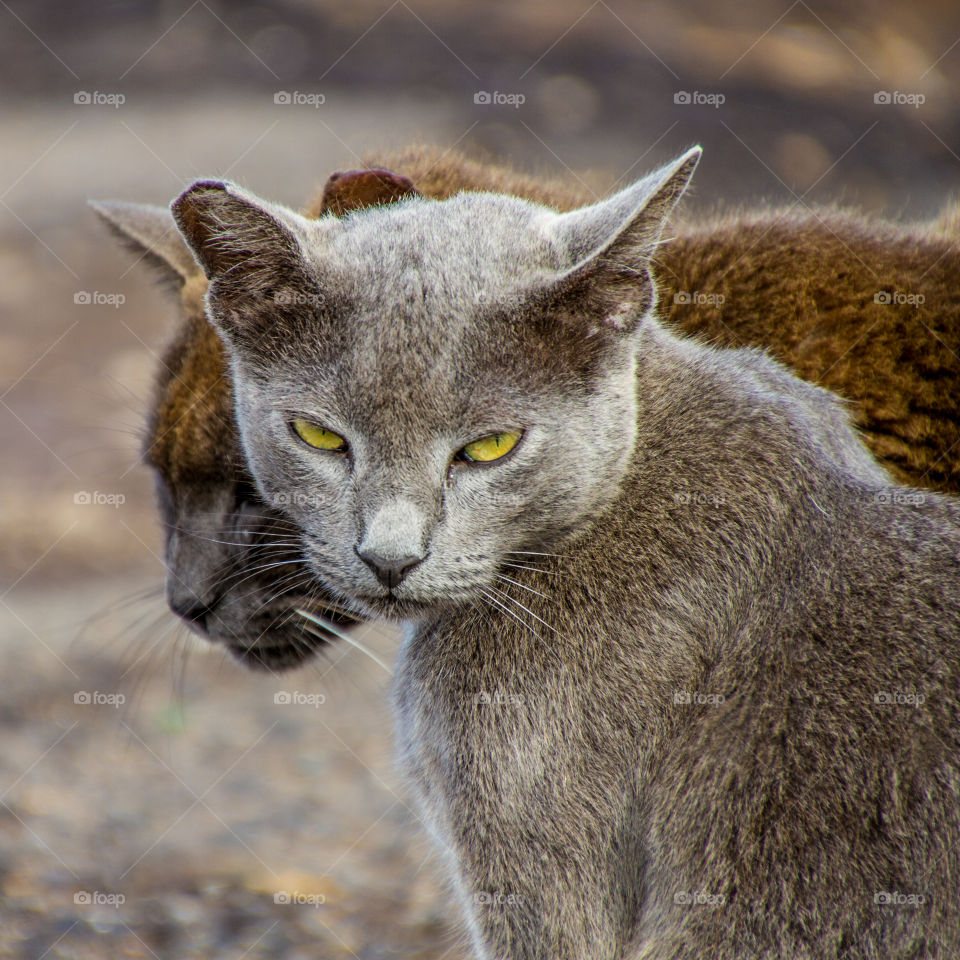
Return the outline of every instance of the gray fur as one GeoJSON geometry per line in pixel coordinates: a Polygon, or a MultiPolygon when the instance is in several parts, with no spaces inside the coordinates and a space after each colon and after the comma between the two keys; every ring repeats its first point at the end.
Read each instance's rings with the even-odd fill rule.
{"type": "Polygon", "coordinates": [[[288,499],[314,573],[333,594],[360,612],[408,619],[394,686],[400,756],[430,830],[446,852],[479,957],[553,960],[952,957],[960,953],[960,507],[944,498],[892,485],[860,444],[837,400],[754,351],[717,350],[675,337],[655,321],[647,258],[697,161],[694,152],[603,204],[569,216],[496,195],[463,195],[441,203],[416,199],[333,222],[301,223],[227,184],[199,184],[175,202],[175,217],[211,280],[207,310],[231,351],[238,419],[247,458],[265,496],[288,499]],[[425,558],[392,593],[381,586],[355,549],[370,545],[425,558]],[[525,431],[514,453],[487,466],[452,463],[453,453],[478,436],[509,429],[525,431]],[[309,449],[286,426],[294,414],[318,421],[350,441],[349,456],[309,449]]]}

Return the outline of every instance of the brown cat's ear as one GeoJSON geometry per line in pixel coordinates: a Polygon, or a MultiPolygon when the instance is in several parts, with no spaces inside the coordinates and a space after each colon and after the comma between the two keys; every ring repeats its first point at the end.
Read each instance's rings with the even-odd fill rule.
{"type": "Polygon", "coordinates": [[[606,327],[625,332],[635,330],[653,304],[654,292],[648,266],[669,216],[688,185],[702,152],[696,146],[673,162],[601,202],[557,216],[551,226],[552,238],[566,255],[567,269],[549,281],[548,293],[562,301],[573,310],[606,327]]]}
{"type": "Polygon", "coordinates": [[[302,263],[302,250],[290,227],[281,221],[291,215],[228,182],[212,181],[197,181],[171,204],[172,214],[181,234],[209,280],[225,280],[234,286],[252,274],[267,275],[272,269],[302,263]]]}
{"type": "Polygon", "coordinates": [[[368,169],[333,173],[329,178],[318,201],[314,201],[308,211],[308,216],[317,217],[329,214],[338,217],[357,209],[392,203],[410,196],[422,196],[408,177],[380,169],[368,169]]]}
{"type": "Polygon", "coordinates": [[[88,201],[90,205],[123,244],[138,254],[157,270],[162,278],[178,289],[189,279],[200,272],[195,260],[181,238],[174,220],[169,210],[158,206],[114,201],[88,201]]]}

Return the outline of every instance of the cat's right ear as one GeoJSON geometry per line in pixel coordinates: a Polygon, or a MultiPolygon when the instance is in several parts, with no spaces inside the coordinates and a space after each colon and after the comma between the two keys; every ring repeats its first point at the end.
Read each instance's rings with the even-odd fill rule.
{"type": "Polygon", "coordinates": [[[184,283],[200,273],[197,263],[178,232],[177,226],[169,210],[158,206],[114,201],[89,201],[89,204],[107,225],[111,232],[126,246],[139,255],[158,272],[161,278],[178,290],[184,283]]]}

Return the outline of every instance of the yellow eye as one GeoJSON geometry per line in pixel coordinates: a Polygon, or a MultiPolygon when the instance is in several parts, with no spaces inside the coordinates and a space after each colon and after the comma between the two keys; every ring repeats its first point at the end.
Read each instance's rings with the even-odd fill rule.
{"type": "Polygon", "coordinates": [[[341,436],[317,424],[302,418],[294,418],[291,424],[293,430],[301,440],[310,446],[319,449],[336,452],[341,452],[347,450],[347,443],[341,436]]]}
{"type": "Polygon", "coordinates": [[[517,444],[521,436],[520,432],[502,432],[487,436],[467,444],[457,455],[456,459],[469,462],[488,462],[497,460],[509,453],[517,444]]]}

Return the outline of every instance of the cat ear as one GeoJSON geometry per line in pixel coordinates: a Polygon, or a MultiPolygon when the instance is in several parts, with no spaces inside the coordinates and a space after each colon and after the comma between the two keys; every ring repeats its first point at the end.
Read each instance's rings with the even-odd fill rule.
{"type": "Polygon", "coordinates": [[[332,173],[319,198],[313,202],[307,212],[307,216],[318,217],[328,214],[338,217],[357,209],[397,202],[405,197],[422,196],[408,177],[381,169],[368,169],[332,173]]]}
{"type": "Polygon", "coordinates": [[[88,201],[90,205],[123,244],[138,254],[160,273],[161,277],[178,288],[201,271],[177,230],[177,226],[169,210],[158,206],[112,201],[88,201]]]}
{"type": "Polygon", "coordinates": [[[627,188],[596,204],[556,216],[551,224],[552,236],[569,266],[553,280],[556,291],[570,304],[570,298],[581,301],[581,312],[587,312],[603,325],[625,332],[635,329],[653,305],[654,291],[648,268],[667,219],[688,185],[702,152],[698,146],[627,188]]]}
{"type": "Polygon", "coordinates": [[[171,204],[172,214],[181,234],[210,282],[221,281],[221,287],[238,287],[254,275],[266,276],[303,263],[303,253],[291,227],[296,214],[260,200],[230,182],[212,181],[197,181],[171,204]]]}

